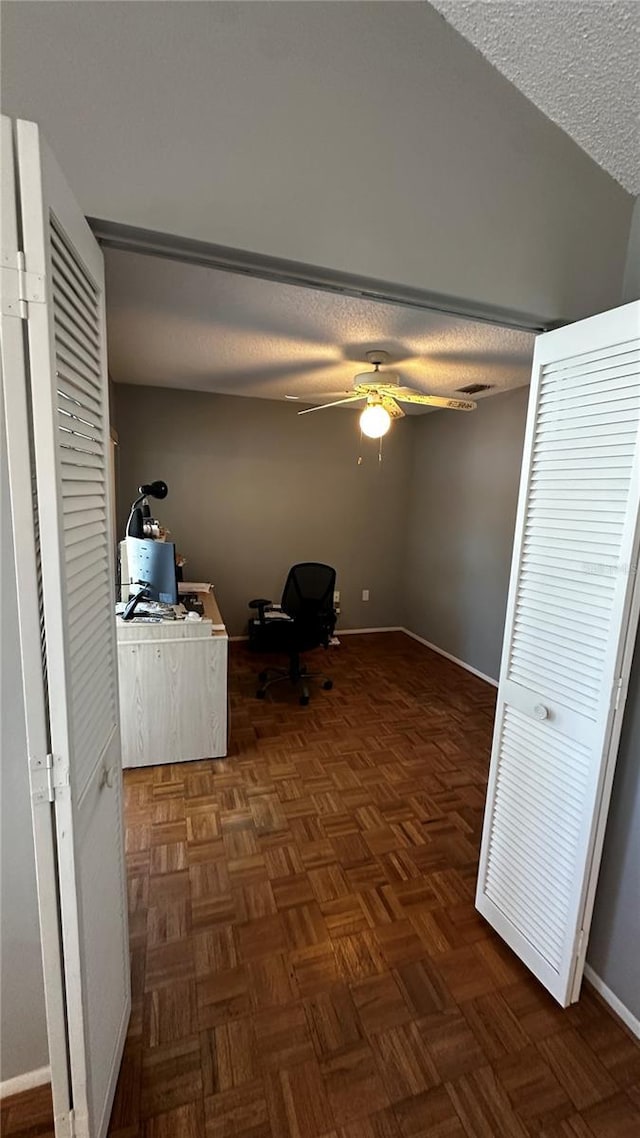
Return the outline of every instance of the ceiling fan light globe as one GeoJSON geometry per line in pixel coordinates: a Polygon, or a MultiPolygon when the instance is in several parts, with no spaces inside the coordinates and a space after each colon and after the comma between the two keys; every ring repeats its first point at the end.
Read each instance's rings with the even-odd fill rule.
{"type": "Polygon", "coordinates": [[[388,432],[391,424],[391,417],[384,407],[379,404],[369,404],[362,412],[360,416],[360,426],[363,433],[368,437],[374,439],[380,438],[388,432]]]}

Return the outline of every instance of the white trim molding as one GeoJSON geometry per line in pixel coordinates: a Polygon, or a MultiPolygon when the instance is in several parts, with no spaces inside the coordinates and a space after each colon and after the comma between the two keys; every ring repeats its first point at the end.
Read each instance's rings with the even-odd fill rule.
{"type": "Polygon", "coordinates": [[[403,627],[402,631],[408,636],[421,644],[471,673],[496,688],[498,687],[498,681],[492,677],[484,673],[429,641],[408,629],[403,627]]]}
{"type": "Polygon", "coordinates": [[[339,627],[335,629],[335,635],[339,638],[345,635],[354,635],[380,633],[397,632],[405,632],[406,630],[400,626],[383,626],[379,627],[371,627],[344,629],[339,627]]]}
{"type": "MultiPolygon", "coordinates": [[[[339,638],[344,635],[356,635],[376,633],[399,632],[405,633],[407,630],[400,626],[382,626],[380,627],[354,628],[349,629],[335,628],[335,635],[339,638]]],[[[241,636],[233,636],[229,637],[229,642],[239,642],[248,641],[249,637],[246,634],[241,636]]]]}
{"type": "Polygon", "coordinates": [[[51,1070],[49,1066],[45,1066],[35,1070],[29,1071],[0,1082],[0,1101],[10,1097],[46,1084],[51,1082],[51,1070]]]}
{"type": "Polygon", "coordinates": [[[640,1021],[622,1002],[597,974],[589,964],[585,964],[584,977],[617,1017],[636,1038],[640,1039],[640,1021]]]}

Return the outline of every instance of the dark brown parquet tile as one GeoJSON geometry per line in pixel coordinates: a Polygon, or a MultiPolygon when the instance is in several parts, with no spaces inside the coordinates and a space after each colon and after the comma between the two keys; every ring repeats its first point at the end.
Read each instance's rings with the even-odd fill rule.
{"type": "Polygon", "coordinates": [[[360,898],[357,894],[347,894],[334,900],[322,903],[320,907],[330,937],[334,939],[356,934],[365,931],[369,926],[360,898]]]}
{"type": "Polygon", "coordinates": [[[221,924],[196,932],[193,938],[194,946],[194,956],[196,976],[202,978],[219,971],[226,971],[235,967],[238,962],[236,943],[232,926],[221,924]]]}
{"type": "Polygon", "coordinates": [[[596,1138],[636,1138],[640,1130],[640,1111],[625,1092],[619,1092],[583,1111],[583,1117],[596,1138]]]}
{"type": "Polygon", "coordinates": [[[278,910],[305,905],[316,900],[308,873],[302,872],[295,874],[290,874],[272,881],[271,886],[276,905],[278,910]]]}
{"type": "Polygon", "coordinates": [[[530,1040],[521,1023],[501,992],[493,992],[486,995],[467,1002],[460,1009],[480,1046],[489,1060],[494,1061],[518,1052],[529,1044],[530,1040]]]}
{"type": "Polygon", "coordinates": [[[7,1138],[54,1138],[51,1087],[47,1084],[0,1101],[0,1133],[7,1138]]]}
{"type": "Polygon", "coordinates": [[[196,1101],[168,1112],[156,1115],[145,1122],[143,1133],[144,1138],[178,1138],[205,1138],[204,1105],[201,1101],[196,1101]]]}
{"type": "Polygon", "coordinates": [[[142,1056],[141,1098],[140,1113],[142,1119],[171,1111],[177,1108],[200,1100],[203,1094],[203,1085],[199,1035],[196,1034],[186,1039],[145,1050],[142,1056]]]}
{"type": "Polygon", "coordinates": [[[217,1094],[253,1081],[259,1077],[257,1049],[254,1024],[250,1016],[224,1023],[201,1033],[201,1056],[204,1095],[217,1094]]]}
{"type": "Polygon", "coordinates": [[[331,943],[327,942],[291,952],[289,956],[298,990],[302,997],[312,996],[318,992],[327,990],[339,981],[341,977],[331,943]]]}
{"type": "Polygon", "coordinates": [[[406,1099],[395,1105],[394,1109],[402,1138],[456,1138],[475,1138],[473,1131],[468,1131],[464,1129],[453,1103],[444,1086],[439,1086],[406,1099]]]}
{"type": "Polygon", "coordinates": [[[335,984],[329,991],[321,992],[305,1001],[308,1024],[317,1056],[322,1059],[359,1042],[362,1037],[362,1029],[350,991],[346,984],[335,984]]]}
{"type": "Polygon", "coordinates": [[[161,986],[173,984],[177,981],[190,979],[195,977],[194,948],[192,939],[188,937],[149,947],[147,951],[145,975],[145,989],[149,991],[161,986]]]}
{"type": "Polygon", "coordinates": [[[308,1019],[302,1002],[258,1013],[254,1018],[257,1052],[261,1069],[265,1071],[282,1069],[313,1060],[314,1056],[314,1047],[308,1019]]]}
{"type": "Polygon", "coordinates": [[[191,910],[189,902],[186,898],[178,901],[168,901],[162,904],[152,906],[147,912],[139,914],[145,919],[146,945],[152,948],[175,941],[180,941],[189,937],[191,930],[191,910]]]}
{"type": "Polygon", "coordinates": [[[583,1110],[613,1093],[615,1089],[615,1083],[598,1058],[573,1029],[552,1035],[547,1039],[539,1041],[538,1048],[555,1072],[577,1110],[583,1110]]]}
{"type": "Polygon", "coordinates": [[[271,1133],[279,1138],[318,1138],[334,1127],[334,1120],[325,1085],[318,1063],[314,1059],[294,1066],[269,1071],[264,1078],[268,1114],[271,1125],[271,1133]]]}
{"type": "Polygon", "coordinates": [[[344,936],[334,940],[333,945],[334,953],[340,970],[345,979],[354,982],[386,971],[387,965],[377,939],[371,931],[365,930],[350,936],[344,936]]]}
{"type": "Polygon", "coordinates": [[[250,986],[254,1010],[260,1010],[285,1006],[297,998],[299,992],[294,973],[286,954],[274,955],[267,957],[262,957],[249,963],[250,986]]]}
{"type": "MultiPolygon", "coordinates": [[[[397,1120],[393,1111],[390,1108],[354,1121],[334,1133],[336,1138],[401,1138],[397,1120]]],[[[325,1136],[327,1138],[334,1138],[334,1134],[325,1136]]]]}
{"type": "Polygon", "coordinates": [[[539,1126],[555,1120],[560,1120],[574,1113],[575,1107],[550,1066],[533,1045],[506,1058],[494,1066],[500,1082],[506,1090],[512,1105],[526,1124],[539,1126]]]}
{"type": "Polygon", "coordinates": [[[416,1022],[413,1021],[374,1036],[373,1045],[385,1087],[391,1101],[396,1102],[418,1094],[437,1085],[441,1080],[426,1043],[416,1022]]]}
{"type": "Polygon", "coordinates": [[[196,988],[195,981],[179,981],[154,990],[145,994],[144,1009],[143,1045],[150,1048],[189,1036],[197,1029],[196,988]]]}
{"type": "Polygon", "coordinates": [[[352,985],[353,998],[365,1033],[370,1035],[387,1030],[411,1019],[412,1013],[394,976],[390,971],[367,978],[352,985]]]}
{"type": "Polygon", "coordinates": [[[205,1131],[207,1138],[272,1138],[272,1129],[269,1121],[265,1089],[262,1078],[222,1093],[204,1097],[205,1131]]]}
{"type": "Polygon", "coordinates": [[[253,920],[248,920],[235,926],[236,939],[238,947],[239,958],[244,961],[255,960],[265,956],[269,957],[287,950],[287,941],[285,927],[281,916],[276,913],[261,916],[253,920]]]}
{"type": "Polygon", "coordinates": [[[419,1017],[437,1012],[442,1012],[453,1006],[453,1001],[436,964],[427,958],[399,965],[394,974],[398,980],[406,1002],[414,1015],[419,1017]]]}
{"type": "Polygon", "coordinates": [[[458,1008],[450,1008],[433,1013],[418,1020],[417,1024],[421,1038],[426,1046],[440,1078],[444,1082],[453,1082],[463,1074],[473,1070],[486,1062],[485,1054],[461,1012],[458,1008]]]}
{"type": "MultiPolygon", "coordinates": [[[[578,1005],[561,1010],[474,910],[474,894],[495,698],[494,689],[398,633],[351,637],[325,661],[335,686],[303,709],[284,687],[263,703],[253,698],[259,662],[242,644],[230,646],[231,747],[228,759],[125,771],[125,810],[133,995],[132,1018],[111,1119],[110,1138],[588,1138],[629,1138],[640,1133],[640,1048],[587,987],[578,1005]]],[[[52,1133],[49,1090],[38,1090],[2,1103],[2,1127],[8,1138],[36,1138],[52,1133]]]]}
{"type": "Polygon", "coordinates": [[[315,900],[307,904],[284,909],[279,920],[279,924],[286,938],[286,942],[283,946],[293,950],[323,943],[329,940],[329,933],[319,904],[315,900]]]}
{"type": "Polygon", "coordinates": [[[584,1119],[582,1115],[575,1113],[559,1122],[547,1124],[539,1132],[541,1138],[593,1138],[593,1132],[584,1119]]]}
{"type": "Polygon", "coordinates": [[[216,972],[197,982],[198,1025],[201,1030],[218,1025],[236,1017],[249,1014],[252,1010],[249,982],[249,972],[247,966],[243,964],[234,968],[216,972]]]}
{"type": "Polygon", "coordinates": [[[512,1108],[507,1094],[490,1067],[486,1066],[464,1075],[453,1083],[447,1084],[447,1089],[452,1102],[467,1134],[476,1138],[527,1138],[527,1128],[512,1108]]]}
{"type": "Polygon", "coordinates": [[[338,1126],[343,1126],[354,1120],[375,1112],[388,1105],[390,1101],[376,1063],[372,1049],[366,1041],[362,1040],[332,1054],[321,1062],[320,1067],[334,1119],[338,1126]]]}
{"type": "Polygon", "coordinates": [[[378,926],[374,929],[374,935],[386,964],[389,968],[421,959],[424,955],[424,946],[410,920],[402,919],[378,926]]]}

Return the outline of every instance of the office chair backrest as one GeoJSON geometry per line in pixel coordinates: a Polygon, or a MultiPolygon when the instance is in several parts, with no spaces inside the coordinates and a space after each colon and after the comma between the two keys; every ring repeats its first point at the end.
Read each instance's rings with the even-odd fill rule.
{"type": "Polygon", "coordinates": [[[301,621],[312,620],[320,614],[331,614],[333,610],[333,597],[336,579],[336,570],[325,564],[308,562],[295,565],[290,570],[282,593],[281,608],[290,616],[301,621]]]}

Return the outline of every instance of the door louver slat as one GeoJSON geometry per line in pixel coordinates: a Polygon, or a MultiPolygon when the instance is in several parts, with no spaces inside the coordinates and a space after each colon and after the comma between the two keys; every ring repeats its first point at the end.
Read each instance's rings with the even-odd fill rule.
{"type": "MultiPolygon", "coordinates": [[[[91,511],[102,534],[79,546],[76,540],[65,546],[66,569],[69,594],[70,651],[73,658],[79,645],[86,646],[85,632],[95,623],[95,614],[109,589],[108,551],[105,537],[108,525],[104,472],[107,466],[105,433],[99,398],[101,378],[99,349],[101,334],[98,301],[92,286],[65,240],[51,223],[51,259],[56,361],[59,385],[69,357],[74,379],[65,383],[58,393],[59,442],[64,454],[69,454],[69,441],[73,449],[73,475],[60,478],[64,517],[79,511],[81,524],[87,520],[87,511],[91,511]]],[[[78,728],[90,720],[96,730],[84,764],[80,753],[76,756],[78,781],[77,792],[80,797],[91,774],[94,754],[105,746],[116,724],[114,676],[106,663],[101,643],[95,641],[94,653],[83,652],[84,680],[71,686],[72,717],[78,728]],[[103,711],[96,719],[93,714],[99,705],[103,711]]]]}

